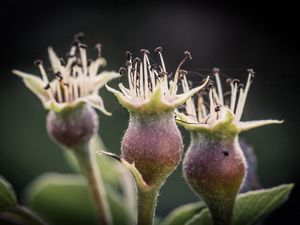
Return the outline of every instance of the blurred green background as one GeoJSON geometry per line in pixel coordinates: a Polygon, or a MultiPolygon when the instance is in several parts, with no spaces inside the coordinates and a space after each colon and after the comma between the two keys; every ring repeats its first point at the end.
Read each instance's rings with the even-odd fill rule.
{"type": "MultiPolygon", "coordinates": [[[[296,8],[291,5],[272,5],[273,9],[252,2],[235,4],[207,2],[160,2],[142,3],[137,1],[127,2],[89,2],[73,3],[51,1],[44,4],[40,3],[10,1],[3,4],[0,9],[1,29],[0,94],[1,99],[0,122],[0,173],[10,181],[21,196],[24,187],[37,176],[47,171],[70,172],[61,150],[49,139],[45,127],[46,112],[36,97],[26,89],[21,80],[11,74],[11,69],[15,68],[38,74],[37,70],[33,65],[34,59],[41,58],[47,64],[47,48],[50,44],[63,57],[69,48],[74,34],[83,31],[86,35],[86,43],[90,46],[89,51],[92,56],[96,55],[92,47],[100,41],[103,45],[103,55],[108,60],[107,70],[117,70],[125,63],[124,52],[129,49],[136,55],[142,47],[151,50],[162,45],[168,70],[174,71],[182,57],[185,50],[190,50],[194,59],[183,67],[193,71],[219,67],[223,73],[229,76],[245,79],[245,69],[252,68],[256,71],[256,77],[249,94],[243,120],[264,119],[285,119],[285,124],[268,126],[250,131],[243,135],[254,148],[258,159],[258,172],[264,188],[284,183],[299,181],[300,165],[298,161],[300,156],[299,146],[299,119],[297,113],[299,98],[297,87],[299,55],[299,36],[294,29],[300,25],[292,11],[296,8]]],[[[113,96],[105,90],[101,90],[107,109],[114,113],[110,118],[100,113],[100,134],[108,148],[115,153],[120,154],[120,141],[128,122],[128,112],[121,107],[113,96]]],[[[175,173],[168,179],[159,198],[158,215],[163,216],[172,209],[181,204],[198,200],[185,183],[179,166],[175,173]]],[[[292,224],[296,216],[296,204],[299,192],[297,185],[289,201],[266,220],[266,224],[292,224]]],[[[189,135],[181,128],[186,148],[189,142],[189,135]]]]}

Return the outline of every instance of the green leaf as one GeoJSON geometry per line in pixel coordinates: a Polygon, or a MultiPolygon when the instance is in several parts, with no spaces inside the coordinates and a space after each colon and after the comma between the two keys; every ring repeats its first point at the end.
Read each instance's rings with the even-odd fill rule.
{"type": "Polygon", "coordinates": [[[196,215],[190,220],[183,225],[213,225],[210,213],[209,212],[208,208],[204,208],[206,209],[203,209],[200,213],[196,215]]]}
{"type": "MultiPolygon", "coordinates": [[[[239,195],[236,201],[235,206],[233,220],[233,225],[252,225],[256,224],[285,201],[286,201],[294,185],[292,184],[284,184],[276,187],[247,192],[239,195]]],[[[185,225],[212,225],[211,217],[208,209],[205,209],[188,221],[185,225]]]]}
{"type": "MultiPolygon", "coordinates": [[[[50,173],[41,176],[34,181],[27,190],[27,202],[30,207],[44,216],[51,222],[56,225],[66,225],[70,224],[75,225],[88,224],[90,225],[97,224],[95,210],[94,212],[93,204],[90,198],[88,189],[82,176],[78,175],[64,175],[56,173],[50,173]]],[[[106,188],[108,198],[114,222],[115,225],[122,224],[127,225],[131,225],[132,221],[126,207],[122,202],[118,193],[111,188],[106,188]]]]}
{"type": "Polygon", "coordinates": [[[1,176],[0,177],[0,211],[3,209],[12,207],[16,206],[17,202],[16,198],[15,193],[11,185],[1,176]]]}
{"type": "Polygon", "coordinates": [[[204,202],[198,202],[196,203],[192,203],[181,206],[175,209],[170,213],[167,216],[160,224],[161,225],[182,225],[192,218],[193,216],[197,214],[203,209],[206,207],[204,202]]]}
{"type": "Polygon", "coordinates": [[[276,187],[254,191],[249,192],[239,195],[238,199],[235,206],[234,216],[233,223],[235,225],[250,225],[255,224],[261,220],[265,216],[275,209],[280,205],[287,200],[290,193],[294,185],[292,184],[281,185],[276,187]]]}

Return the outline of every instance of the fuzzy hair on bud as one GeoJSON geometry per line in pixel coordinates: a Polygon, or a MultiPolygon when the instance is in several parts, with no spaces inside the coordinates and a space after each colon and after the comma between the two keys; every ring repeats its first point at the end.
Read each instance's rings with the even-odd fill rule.
{"type": "Polygon", "coordinates": [[[47,119],[47,128],[48,132],[54,140],[60,144],[70,148],[78,146],[84,144],[88,143],[91,137],[95,134],[98,129],[99,124],[98,121],[98,116],[94,109],[90,105],[85,104],[75,109],[72,109],[64,111],[60,113],[56,113],[52,111],[49,111],[47,119]]]}
{"type": "Polygon", "coordinates": [[[161,184],[166,178],[177,166],[181,158],[183,146],[181,135],[176,125],[173,114],[159,115],[153,117],[138,115],[136,114],[131,116],[129,126],[123,137],[122,144],[122,157],[127,161],[134,164],[141,174],[145,182],[149,185],[160,186],[161,184]]]}

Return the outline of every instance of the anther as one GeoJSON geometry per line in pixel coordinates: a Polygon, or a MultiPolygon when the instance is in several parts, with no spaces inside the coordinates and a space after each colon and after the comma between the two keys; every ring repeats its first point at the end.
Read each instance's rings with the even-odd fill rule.
{"type": "Polygon", "coordinates": [[[219,112],[221,108],[221,105],[217,105],[215,108],[215,112],[219,112]]]}
{"type": "Polygon", "coordinates": [[[240,83],[238,86],[238,89],[243,89],[245,87],[244,84],[240,83]]]}
{"type": "Polygon", "coordinates": [[[235,84],[239,85],[240,84],[240,80],[237,79],[233,79],[231,80],[232,84],[236,85],[235,84]]]}
{"type": "Polygon", "coordinates": [[[124,75],[125,71],[126,73],[126,68],[122,67],[120,67],[119,72],[121,75],[124,75]]]}
{"type": "Polygon", "coordinates": [[[226,84],[229,85],[231,84],[232,80],[231,78],[227,78],[226,80],[226,84]]]}
{"type": "Polygon", "coordinates": [[[209,90],[213,88],[214,86],[214,82],[210,80],[209,81],[206,87],[207,87],[207,90],[209,90]]]}
{"type": "Polygon", "coordinates": [[[149,50],[145,49],[141,49],[140,52],[144,54],[150,54],[149,50]]]}
{"type": "Polygon", "coordinates": [[[65,66],[65,62],[63,58],[60,58],[60,62],[61,66],[65,66]]]}
{"type": "Polygon", "coordinates": [[[154,52],[159,53],[157,52],[162,52],[162,47],[156,47],[154,51],[154,52]]]}
{"type": "Polygon", "coordinates": [[[66,57],[69,58],[75,57],[77,55],[74,54],[66,53],[66,57]]]}
{"type": "Polygon", "coordinates": [[[130,51],[126,51],[125,54],[126,59],[128,60],[132,59],[132,53],[130,51]]]}
{"type": "Polygon", "coordinates": [[[185,51],[184,53],[186,57],[187,60],[192,60],[192,57],[189,51],[185,51]]]}
{"type": "Polygon", "coordinates": [[[69,84],[68,83],[64,83],[65,86],[68,87],[69,87],[69,84]]]}
{"type": "Polygon", "coordinates": [[[255,76],[255,73],[253,69],[247,69],[247,72],[251,75],[250,80],[252,82],[255,76]]]}
{"type": "Polygon", "coordinates": [[[132,65],[133,64],[129,61],[126,61],[126,65],[127,67],[132,65]]]}
{"type": "Polygon", "coordinates": [[[58,71],[58,72],[54,74],[55,77],[59,79],[60,82],[63,78],[61,74],[62,73],[58,71]]]}
{"type": "Polygon", "coordinates": [[[79,43],[79,41],[78,40],[74,40],[73,45],[73,46],[78,47],[79,43]]]}
{"type": "Polygon", "coordinates": [[[85,48],[89,47],[85,44],[79,44],[78,47],[83,49],[87,49],[85,48]]]}
{"type": "Polygon", "coordinates": [[[35,60],[34,63],[35,66],[38,66],[43,64],[42,60],[38,59],[39,60],[35,60]]]}
{"type": "Polygon", "coordinates": [[[74,40],[78,40],[79,42],[83,40],[85,35],[84,34],[83,32],[80,32],[74,35],[74,40]]]}
{"type": "Polygon", "coordinates": [[[50,89],[50,84],[48,82],[47,85],[43,88],[46,90],[50,89]]]}
{"type": "Polygon", "coordinates": [[[133,60],[133,64],[140,63],[141,61],[141,59],[137,57],[133,60]]]}
{"type": "Polygon", "coordinates": [[[218,73],[220,73],[220,69],[218,68],[213,68],[213,74],[218,73]]]}
{"type": "Polygon", "coordinates": [[[157,69],[157,65],[153,64],[151,66],[150,64],[150,68],[151,72],[152,70],[156,70],[157,69]]]}

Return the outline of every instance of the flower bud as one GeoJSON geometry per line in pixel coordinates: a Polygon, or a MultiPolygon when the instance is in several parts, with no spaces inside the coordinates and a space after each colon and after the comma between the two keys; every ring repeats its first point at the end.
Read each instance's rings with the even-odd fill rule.
{"type": "Polygon", "coordinates": [[[88,143],[88,142],[93,135],[98,129],[98,116],[94,109],[90,105],[84,104],[78,107],[67,109],[58,113],[53,111],[49,111],[47,118],[47,128],[48,132],[56,142],[69,148],[78,146],[84,144],[88,143]]]}
{"type": "MultiPolygon", "coordinates": [[[[239,191],[247,172],[247,163],[238,141],[238,134],[244,131],[260,126],[283,122],[276,120],[263,120],[244,122],[241,121],[242,113],[250,86],[253,80],[254,71],[249,70],[246,85],[239,85],[236,80],[231,80],[229,83],[231,89],[229,99],[227,95],[223,94],[223,89],[219,75],[219,70],[215,69],[214,74],[216,86],[212,83],[208,86],[207,92],[199,92],[196,105],[194,99],[190,99],[186,102],[185,113],[177,113],[177,122],[190,131],[191,137],[191,143],[185,157],[183,164],[183,170],[185,178],[194,191],[201,196],[209,207],[214,225],[230,225],[236,197],[239,191]]],[[[187,80],[183,79],[182,86],[187,92],[189,89],[187,80]]],[[[253,177],[253,169],[252,172],[250,177],[253,177]]]]}
{"type": "Polygon", "coordinates": [[[195,132],[191,134],[192,141],[184,159],[183,166],[184,177],[195,192],[201,196],[207,204],[210,209],[215,224],[230,224],[234,202],[246,173],[247,165],[243,154],[238,142],[237,138],[226,140],[220,140],[212,138],[210,136],[195,132]]]}
{"type": "Polygon", "coordinates": [[[181,158],[183,147],[181,136],[175,122],[173,113],[168,113],[160,115],[143,115],[131,113],[131,117],[128,128],[124,135],[122,142],[122,157],[130,163],[134,163],[146,183],[151,186],[160,186],[161,184],[166,178],[177,166],[181,158]]]}

